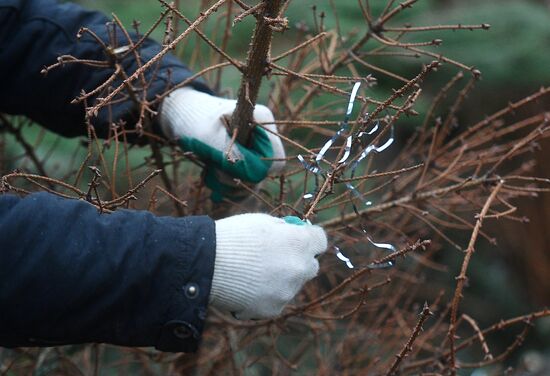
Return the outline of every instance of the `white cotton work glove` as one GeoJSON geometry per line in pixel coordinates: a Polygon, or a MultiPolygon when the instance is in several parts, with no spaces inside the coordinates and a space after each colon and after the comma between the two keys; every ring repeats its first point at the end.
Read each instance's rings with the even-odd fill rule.
{"type": "Polygon", "coordinates": [[[216,252],[214,272],[210,296],[210,304],[221,311],[229,312],[239,319],[255,319],[270,318],[279,315],[283,308],[298,292],[306,282],[316,276],[319,268],[316,256],[326,251],[327,239],[324,230],[320,227],[303,222],[297,217],[276,218],[265,214],[242,214],[216,221],[216,252]]]}
{"type": "MultiPolygon", "coordinates": [[[[174,91],[162,103],[159,120],[161,128],[166,137],[176,140],[183,150],[192,152],[207,164],[205,183],[212,191],[212,199],[219,202],[225,197],[232,198],[230,194],[236,190],[232,179],[237,178],[243,181],[254,183],[260,183],[268,174],[279,172],[284,166],[284,161],[271,161],[262,158],[285,158],[285,152],[280,138],[273,133],[267,132],[259,127],[254,128],[251,145],[245,146],[235,143],[230,150],[231,138],[223,119],[229,120],[236,106],[236,101],[213,96],[196,90],[190,87],[184,87],[174,91]]],[[[264,105],[256,105],[253,115],[255,123],[268,123],[263,126],[272,131],[277,132],[272,112],[264,105]]]]}

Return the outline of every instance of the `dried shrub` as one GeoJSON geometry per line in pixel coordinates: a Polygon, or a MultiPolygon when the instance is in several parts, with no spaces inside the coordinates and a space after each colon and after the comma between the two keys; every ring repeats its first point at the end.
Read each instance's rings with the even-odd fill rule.
{"type": "MultiPolygon", "coordinates": [[[[371,10],[369,1],[359,1],[355,9],[364,16],[364,28],[344,33],[336,15],[312,11],[317,24],[314,30],[293,26],[293,48],[283,50],[277,42],[294,21],[285,16],[292,2],[272,1],[250,6],[239,0],[201,1],[201,13],[194,19],[179,12],[179,4],[159,0],[162,7],[158,20],[142,36],[164,27],[163,52],[147,62],[139,55],[139,42],[128,37],[124,47],[98,40],[110,59],[90,62],[64,55],[44,72],[70,64],[86,64],[91,69],[112,69],[112,76],[101,87],[74,100],[85,105],[89,133],[84,147],[77,143],[72,158],[56,163],[54,149],[39,156],[42,132],[31,141],[24,135],[29,121],[1,115],[2,143],[10,136],[22,146],[23,154],[12,160],[5,152],[0,158],[2,170],[1,191],[24,194],[41,189],[64,197],[87,200],[105,214],[120,208],[146,209],[158,214],[223,216],[256,210],[279,216],[296,215],[323,226],[330,236],[330,249],[321,259],[321,273],[277,319],[240,322],[211,309],[200,354],[165,354],[146,349],[122,349],[107,345],[71,346],[62,348],[2,350],[0,371],[7,374],[27,374],[33,369],[49,369],[62,374],[96,373],[111,370],[152,374],[185,374],[193,370],[200,374],[255,372],[285,374],[293,372],[327,374],[456,374],[459,368],[467,369],[502,363],[520,346],[536,319],[550,315],[548,310],[528,312],[519,317],[494,317],[496,324],[482,329],[461,302],[467,292],[468,266],[481,237],[493,244],[496,240],[482,226],[497,221],[526,221],[517,212],[515,199],[547,191],[548,179],[532,176],[534,146],[548,135],[548,114],[534,110],[532,104],[546,99],[550,88],[544,88],[471,125],[458,120],[465,101],[482,74],[474,67],[434,52],[442,40],[430,37],[442,30],[485,30],[490,25],[401,26],[397,19],[418,1],[387,2],[383,7],[371,10]],[[151,120],[160,101],[177,87],[170,88],[161,96],[148,101],[145,70],[153,70],[164,54],[174,51],[184,54],[197,73],[177,88],[200,76],[223,93],[223,77],[243,73],[238,108],[230,126],[233,137],[246,142],[251,104],[260,95],[274,112],[287,153],[287,165],[282,175],[269,177],[259,188],[236,181],[250,196],[249,200],[212,205],[203,182],[201,161],[152,133],[151,120]],[[140,113],[136,125],[114,121],[107,140],[98,140],[92,125],[94,116],[115,101],[131,98],[140,113]],[[226,53],[234,25],[252,19],[265,34],[252,42],[247,62],[226,53]],[[404,77],[380,64],[381,58],[396,62],[407,59],[417,63],[416,75],[404,77]],[[425,83],[442,72],[453,72],[451,79],[436,90],[424,90],[425,83]],[[517,338],[504,347],[493,339],[497,333],[516,330],[517,338]],[[462,258],[461,266],[441,264],[441,252],[454,252],[462,258]],[[140,68],[135,72],[125,72],[118,61],[132,55],[140,68]],[[447,276],[448,284],[435,284],[429,279],[435,272],[447,276]],[[376,84],[382,79],[391,83],[393,91],[378,90],[376,84]],[[145,148],[135,148],[129,139],[147,142],[145,148]],[[334,30],[324,26],[328,16],[335,20],[334,30]],[[421,100],[428,101],[427,110],[415,110],[421,100]],[[349,100],[356,110],[347,114],[349,100]]],[[[109,30],[129,34],[115,15],[109,30]]],[[[81,35],[92,34],[83,27],[81,35]]]]}

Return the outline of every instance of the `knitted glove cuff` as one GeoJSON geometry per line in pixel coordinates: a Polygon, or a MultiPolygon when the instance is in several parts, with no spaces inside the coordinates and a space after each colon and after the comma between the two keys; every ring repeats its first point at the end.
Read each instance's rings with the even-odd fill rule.
{"type": "Polygon", "coordinates": [[[216,221],[216,250],[215,265],[210,297],[210,303],[225,311],[240,311],[252,305],[257,291],[261,282],[262,271],[262,263],[259,257],[258,250],[261,246],[258,236],[252,233],[245,227],[236,228],[223,221],[216,221]]]}

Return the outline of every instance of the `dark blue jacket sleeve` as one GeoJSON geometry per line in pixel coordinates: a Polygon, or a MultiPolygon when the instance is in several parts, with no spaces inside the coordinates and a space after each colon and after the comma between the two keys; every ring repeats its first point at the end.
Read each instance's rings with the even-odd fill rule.
{"type": "Polygon", "coordinates": [[[153,346],[164,351],[195,351],[203,328],[212,278],[215,253],[215,224],[209,217],[189,217],[183,218],[157,217],[148,212],[120,210],[110,214],[99,214],[95,207],[84,201],[62,199],[47,193],[36,193],[23,198],[5,194],[0,196],[0,346],[47,346],[72,343],[101,342],[130,346],[153,346]]]}
{"type": "MultiPolygon", "coordinates": [[[[59,3],[54,0],[0,0],[0,112],[25,115],[46,127],[65,136],[74,136],[86,134],[84,104],[69,104],[73,99],[80,95],[82,90],[89,92],[104,82],[114,72],[113,68],[95,68],[78,64],[69,64],[51,71],[46,75],[40,73],[43,68],[56,62],[59,55],[72,55],[79,58],[103,61],[107,59],[101,46],[87,33],[78,41],[76,36],[80,28],[84,26],[92,30],[107,44],[114,46],[124,46],[129,44],[121,31],[116,32],[116,41],[111,41],[106,25],[109,20],[101,13],[87,10],[73,3],[59,3]]],[[[146,72],[146,81],[151,82],[146,92],[149,100],[175,84],[183,81],[192,74],[175,56],[168,54],[162,60],[159,66],[146,72]]],[[[101,111],[92,121],[100,138],[108,136],[110,123],[122,120],[129,124],[135,122],[137,109],[130,99],[120,101],[101,111]]],[[[158,53],[161,47],[149,38],[140,50],[143,61],[147,61],[158,53]]],[[[128,76],[136,70],[137,63],[131,54],[121,62],[128,76]]],[[[191,84],[198,90],[210,91],[202,81],[195,81],[191,84]]],[[[140,38],[131,34],[135,42],[140,38]]],[[[94,104],[92,99],[87,105],[94,104]]],[[[113,84],[118,86],[119,81],[113,84]]]]}

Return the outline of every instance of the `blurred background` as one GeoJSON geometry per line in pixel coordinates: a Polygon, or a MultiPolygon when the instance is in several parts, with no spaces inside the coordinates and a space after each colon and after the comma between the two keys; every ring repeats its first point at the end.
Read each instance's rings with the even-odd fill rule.
{"type": "MultiPolygon", "coordinates": [[[[473,65],[482,72],[482,79],[467,99],[459,116],[462,123],[471,123],[550,84],[550,0],[425,0],[417,3],[400,16],[393,26],[405,25],[464,24],[491,24],[489,31],[438,31],[436,36],[444,42],[431,50],[469,65],[473,65]]],[[[529,224],[505,223],[492,230],[499,239],[498,247],[486,245],[490,250],[475,255],[473,269],[484,281],[482,285],[476,285],[481,314],[505,310],[512,315],[527,311],[532,306],[550,306],[550,196],[544,194],[540,201],[527,200],[521,206],[523,211],[519,216],[529,217],[529,224]],[[485,294],[493,297],[490,304],[483,304],[485,294]]],[[[326,29],[340,28],[342,35],[364,30],[364,20],[354,0],[323,1],[301,0],[292,2],[287,13],[291,28],[276,38],[276,48],[282,51],[294,45],[295,35],[305,28],[313,31],[316,27],[316,20],[323,12],[326,29]]],[[[135,20],[141,21],[141,29],[145,30],[157,17],[161,8],[158,2],[150,0],[77,0],[87,7],[118,15],[127,26],[135,20]]],[[[245,59],[249,36],[254,25],[250,19],[236,25],[228,45],[230,55],[245,59]]],[[[374,64],[405,77],[411,77],[417,73],[418,63],[407,59],[377,57],[374,64]]],[[[538,162],[536,176],[550,177],[550,145],[542,143],[536,152],[538,162]]],[[[234,95],[241,76],[234,70],[234,74],[224,74],[221,88],[234,95]]],[[[373,72],[378,80],[376,91],[387,93],[389,89],[398,87],[398,81],[373,72]]],[[[443,67],[436,78],[427,82],[425,88],[438,87],[449,80],[454,71],[443,67]]],[[[189,45],[180,53],[182,60],[197,70],[201,62],[189,61],[189,52],[196,48],[196,39],[191,38],[189,45]]],[[[201,7],[201,1],[180,2],[185,14],[196,15],[201,7]]],[[[372,14],[378,14],[386,4],[386,0],[370,0],[372,14]]],[[[421,113],[425,113],[430,102],[428,96],[414,107],[421,113]]],[[[152,36],[158,40],[162,39],[162,30],[158,29],[152,36]]],[[[535,105],[550,110],[546,102],[535,105]]],[[[413,123],[417,119],[406,119],[413,123]]],[[[550,321],[548,331],[550,337],[550,321]]]]}
{"type": "MultiPolygon", "coordinates": [[[[459,123],[470,124],[536,91],[542,86],[550,86],[550,0],[423,0],[399,16],[391,26],[449,24],[491,24],[489,31],[437,31],[437,37],[443,40],[441,46],[428,48],[468,65],[473,65],[482,72],[482,78],[468,97],[459,116],[459,123]]],[[[491,224],[486,230],[499,240],[496,246],[481,240],[469,270],[470,281],[463,304],[483,328],[499,319],[519,315],[550,305],[550,195],[544,194],[538,200],[523,199],[518,216],[530,219],[527,223],[505,221],[491,224]]],[[[287,13],[291,28],[276,38],[274,49],[283,51],[295,45],[296,35],[306,29],[315,30],[322,14],[326,29],[338,28],[342,36],[364,30],[364,21],[354,0],[317,1],[306,0],[294,0],[287,13]]],[[[525,345],[508,360],[509,364],[520,365],[527,374],[549,374],[550,370],[550,319],[540,320],[525,345]]],[[[85,7],[101,10],[108,14],[114,13],[129,27],[135,20],[141,23],[140,30],[146,30],[156,19],[162,8],[156,0],[77,0],[85,7]]],[[[62,164],[65,157],[74,152],[74,145],[79,141],[62,139],[48,133],[39,135],[45,140],[37,151],[39,156],[47,155],[55,142],[55,152],[48,164],[62,164]]],[[[229,54],[244,60],[253,23],[250,19],[236,25],[228,45],[229,54]]],[[[372,63],[405,77],[417,75],[419,63],[410,58],[386,58],[379,56],[372,63]]],[[[438,74],[425,83],[424,98],[414,106],[418,112],[425,113],[430,103],[430,88],[434,88],[432,95],[457,72],[444,66],[438,74]]],[[[550,177],[550,143],[543,141],[535,151],[538,164],[534,176],[550,177]]],[[[194,48],[208,48],[197,44],[196,38],[191,38],[179,53],[184,62],[196,70],[209,64],[192,58],[194,48]]],[[[219,90],[223,95],[233,96],[238,88],[240,77],[237,70],[224,72],[219,90]]],[[[372,72],[379,81],[373,92],[386,93],[401,85],[397,80],[372,72]]],[[[201,8],[201,0],[180,2],[184,12],[193,20],[201,8]]],[[[460,255],[450,252],[441,252],[443,264],[459,266],[460,255]]],[[[371,0],[372,14],[378,14],[386,4],[386,0],[371,0]]],[[[435,273],[430,278],[440,283],[452,283],[448,276],[435,273]]],[[[25,130],[27,137],[36,138],[41,131],[34,128],[25,130]]],[[[403,120],[411,125],[399,128],[412,129],[420,119],[408,118],[403,120]]],[[[11,154],[16,155],[20,152],[16,143],[7,143],[11,154]]],[[[467,242],[469,234],[461,233],[455,236],[463,244],[467,242]]],[[[540,102],[532,105],[550,111],[549,103],[540,102]]],[[[163,36],[161,28],[153,33],[153,38],[161,40],[163,36]]],[[[510,343],[513,337],[503,338],[503,342],[510,343]]],[[[407,131],[401,131],[400,137],[407,137],[407,131]]],[[[458,270],[451,270],[451,275],[458,275],[458,270]]],[[[260,102],[267,100],[265,91],[260,102]]],[[[484,375],[481,369],[473,374],[484,375]]],[[[425,39],[431,38],[427,32],[425,39]]]]}
{"type": "MultiPolygon", "coordinates": [[[[437,37],[443,40],[442,45],[431,49],[446,56],[478,68],[482,73],[482,79],[467,99],[460,114],[460,122],[468,124],[480,119],[550,83],[550,1],[546,0],[423,0],[402,14],[399,20],[403,25],[466,24],[488,23],[492,27],[487,31],[457,31],[438,32],[437,37]]],[[[489,232],[498,238],[497,247],[481,242],[482,251],[476,253],[470,268],[470,285],[464,303],[484,327],[505,313],[506,317],[522,314],[536,308],[550,305],[550,197],[547,193],[537,201],[525,199],[517,216],[529,218],[529,223],[505,222],[492,226],[489,232]]],[[[339,28],[342,35],[364,30],[364,20],[354,0],[321,1],[301,0],[292,2],[288,12],[290,28],[278,41],[280,51],[292,46],[297,32],[304,27],[314,31],[317,17],[325,12],[324,21],[327,29],[339,28]]],[[[160,9],[158,3],[152,0],[78,0],[86,6],[116,13],[128,25],[134,20],[140,20],[144,27],[155,21],[160,9]]],[[[527,370],[543,372],[543,362],[550,363],[550,319],[538,324],[536,332],[511,362],[525,362],[527,370]]],[[[253,25],[249,20],[235,26],[229,45],[229,55],[245,58],[246,45],[253,25]]],[[[418,63],[407,59],[378,57],[373,63],[405,77],[412,77],[417,71],[418,63]]],[[[550,177],[550,143],[543,143],[536,152],[538,164],[534,176],[550,177]]],[[[389,89],[399,87],[397,81],[374,72],[378,80],[376,90],[387,93],[389,89]]],[[[455,73],[444,67],[434,80],[430,80],[424,88],[439,87],[455,73]]],[[[240,77],[235,70],[234,74],[224,74],[222,88],[236,91],[240,77]]],[[[184,1],[181,6],[191,15],[197,14],[200,1],[184,1]]],[[[386,0],[372,0],[372,14],[378,14],[386,4],[386,0]]],[[[421,113],[426,112],[430,99],[425,99],[414,107],[421,113]]],[[[446,265],[460,265],[457,260],[442,260],[446,265]]],[[[182,60],[200,67],[200,62],[188,62],[184,49],[182,60]]],[[[550,110],[546,102],[537,105],[550,110]]],[[[153,36],[159,39],[163,37],[160,31],[153,36]]],[[[441,252],[449,258],[454,252],[441,252]]],[[[188,48],[195,48],[192,40],[188,48]]]]}
{"type": "MultiPolygon", "coordinates": [[[[443,40],[442,45],[430,49],[446,56],[477,68],[482,72],[482,79],[468,97],[459,116],[461,123],[469,124],[481,119],[485,116],[550,84],[550,0],[423,0],[402,14],[392,25],[476,24],[486,23],[492,25],[489,31],[452,31],[438,32],[436,37],[443,40]]],[[[482,326],[489,325],[497,318],[515,316],[550,304],[550,195],[545,194],[538,200],[523,199],[518,217],[528,217],[529,223],[509,222],[492,224],[489,232],[499,240],[496,246],[481,242],[470,267],[470,282],[464,303],[482,326]]],[[[283,51],[294,45],[296,34],[305,28],[314,31],[323,12],[326,29],[339,28],[342,35],[364,31],[364,20],[354,0],[321,1],[301,0],[292,2],[287,13],[291,28],[276,38],[276,49],[283,51]]],[[[526,345],[510,360],[511,364],[525,363],[525,369],[534,374],[550,372],[550,320],[546,319],[537,325],[536,333],[530,336],[526,345]]],[[[159,13],[160,5],[152,0],[78,0],[85,6],[115,13],[128,25],[138,19],[144,28],[153,23],[159,13]]],[[[253,24],[250,19],[236,25],[228,45],[230,55],[245,59],[248,40],[253,24]]],[[[415,76],[419,64],[409,58],[390,58],[377,57],[372,63],[405,77],[415,76]]],[[[550,143],[544,141],[536,152],[538,162],[534,176],[550,177],[550,143]]],[[[449,80],[456,71],[443,67],[437,76],[425,83],[424,90],[436,89],[449,80]]],[[[379,83],[373,90],[386,93],[392,88],[399,88],[399,82],[373,71],[379,83]]],[[[221,88],[234,95],[240,80],[239,72],[224,74],[221,88]]],[[[182,60],[197,70],[201,62],[187,60],[190,51],[197,47],[193,38],[181,55],[182,60]]],[[[197,1],[182,1],[181,5],[190,16],[197,14],[201,3],[197,1]]],[[[372,14],[378,14],[386,4],[386,0],[371,0],[372,14]]],[[[417,103],[415,107],[421,114],[427,111],[430,96],[424,94],[425,99],[417,103]]],[[[460,266],[458,254],[455,260],[441,260],[443,264],[460,266]]],[[[441,278],[441,283],[451,282],[444,276],[433,275],[433,279],[441,278]]],[[[535,104],[550,111],[548,102],[535,104]]],[[[153,37],[161,40],[162,34],[160,29],[153,37]]],[[[457,234],[465,243],[467,234],[457,234]]],[[[447,257],[452,257],[453,252],[440,252],[447,257]]],[[[421,119],[409,119],[403,120],[413,123],[421,119]]],[[[502,338],[507,344],[514,338],[502,338]]]]}

